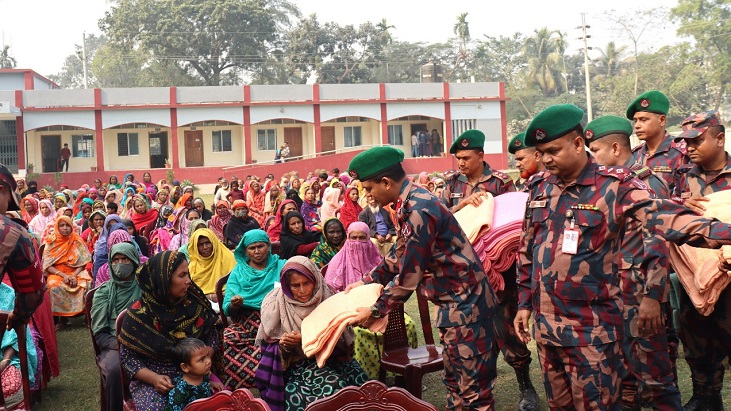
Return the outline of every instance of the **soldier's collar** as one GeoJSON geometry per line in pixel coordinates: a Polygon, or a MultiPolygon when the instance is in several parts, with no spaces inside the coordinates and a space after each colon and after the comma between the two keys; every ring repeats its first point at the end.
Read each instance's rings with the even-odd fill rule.
{"type": "Polygon", "coordinates": [[[399,198],[394,206],[394,210],[399,214],[406,203],[407,204],[408,197],[412,189],[413,185],[407,178],[403,183],[400,189],[399,198]]]}
{"type": "MultiPolygon", "coordinates": [[[[724,168],[720,172],[718,175],[728,174],[731,173],[731,158],[727,152],[726,155],[726,164],[724,168]]],[[[696,176],[699,176],[706,173],[696,164],[693,164],[692,168],[686,173],[696,176]]]]}
{"type": "MultiPolygon", "coordinates": [[[[588,161],[584,168],[572,185],[584,185],[591,186],[595,185],[596,181],[596,170],[598,165],[594,159],[591,155],[587,153],[588,161]]],[[[555,175],[552,174],[547,177],[546,181],[549,183],[559,185],[564,185],[564,183],[555,175]]]]}
{"type": "MultiPolygon", "coordinates": [[[[492,176],[492,172],[491,168],[487,162],[483,161],[484,170],[483,171],[482,176],[479,181],[481,182],[486,180],[490,177],[492,176]]],[[[467,176],[461,173],[458,176],[458,180],[462,182],[468,182],[467,176]]]]}

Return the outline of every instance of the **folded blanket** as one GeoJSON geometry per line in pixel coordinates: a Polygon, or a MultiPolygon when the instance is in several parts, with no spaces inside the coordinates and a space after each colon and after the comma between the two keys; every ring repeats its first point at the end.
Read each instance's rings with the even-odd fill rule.
{"type": "Polygon", "coordinates": [[[494,210],[494,199],[491,193],[485,193],[487,194],[480,205],[476,207],[472,205],[467,205],[455,213],[454,216],[465,233],[470,242],[474,242],[479,232],[484,229],[489,230],[492,226],[494,210]]]}

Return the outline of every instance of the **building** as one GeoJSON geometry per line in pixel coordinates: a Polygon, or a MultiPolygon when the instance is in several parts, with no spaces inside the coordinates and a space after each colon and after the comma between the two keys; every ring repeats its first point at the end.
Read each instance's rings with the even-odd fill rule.
{"type": "MultiPolygon", "coordinates": [[[[483,130],[487,137],[485,147],[486,159],[496,168],[507,168],[505,96],[503,83],[342,84],[282,85],[199,87],[122,88],[66,90],[30,70],[7,69],[0,72],[0,158],[14,171],[24,176],[30,163],[42,181],[51,181],[58,168],[60,148],[67,142],[72,150],[68,173],[63,174],[64,182],[72,186],[90,181],[90,173],[103,179],[129,171],[137,175],[149,170],[155,179],[164,178],[169,167],[180,180],[187,178],[200,183],[212,182],[220,175],[259,174],[264,167],[276,174],[295,169],[305,173],[315,168],[345,167],[350,158],[368,147],[388,144],[399,148],[411,157],[410,137],[414,131],[436,129],[443,138],[442,154],[450,146],[454,136],[471,127],[483,130]],[[291,149],[289,162],[274,165],[275,151],[286,141],[291,149]]],[[[451,156],[407,160],[407,170],[446,170],[454,167],[451,156]]]]}

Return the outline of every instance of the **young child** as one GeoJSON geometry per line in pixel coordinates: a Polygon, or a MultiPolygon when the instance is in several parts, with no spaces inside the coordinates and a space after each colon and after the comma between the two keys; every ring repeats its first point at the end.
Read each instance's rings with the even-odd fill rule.
{"type": "Polygon", "coordinates": [[[212,362],[213,349],[205,345],[201,340],[194,338],[185,338],[176,344],[173,350],[173,356],[180,365],[183,375],[174,379],[173,383],[174,387],[168,394],[167,401],[163,411],[182,411],[189,403],[198,399],[210,397],[212,393],[210,379],[210,373],[212,362]]]}

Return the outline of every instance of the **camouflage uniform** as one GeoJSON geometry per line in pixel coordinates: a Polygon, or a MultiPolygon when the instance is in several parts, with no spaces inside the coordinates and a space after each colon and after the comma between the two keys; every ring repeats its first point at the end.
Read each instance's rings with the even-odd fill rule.
{"type": "MultiPolygon", "coordinates": [[[[716,391],[720,391],[723,384],[724,368],[722,362],[729,352],[731,337],[731,288],[727,287],[719,296],[713,312],[707,317],[697,312],[686,292],[681,293],[680,316],[680,337],[683,344],[686,360],[690,368],[694,380],[702,387],[706,389],[712,388],[716,391]]],[[[731,189],[731,157],[727,154],[727,162],[725,168],[717,174],[708,175],[703,172],[697,164],[688,165],[677,172],[678,182],[673,197],[681,202],[688,198],[703,196],[716,192],[731,189]]]]}
{"type": "Polygon", "coordinates": [[[497,170],[492,170],[486,162],[483,162],[484,168],[483,174],[478,182],[473,186],[464,174],[458,173],[453,175],[446,179],[445,187],[442,193],[441,201],[450,209],[458,204],[464,199],[477,192],[488,192],[494,195],[498,195],[509,192],[515,192],[516,189],[512,179],[506,174],[497,170]]]}
{"type": "Polygon", "coordinates": [[[663,269],[667,263],[667,254],[661,251],[665,240],[714,247],[731,242],[731,226],[712,220],[700,218],[686,208],[668,201],[653,200],[646,185],[625,168],[598,166],[590,156],[588,163],[575,182],[565,186],[556,176],[545,174],[531,182],[518,264],[519,308],[533,311],[534,318],[533,335],[538,347],[549,406],[553,409],[619,409],[619,381],[622,363],[620,354],[623,325],[623,309],[617,263],[621,233],[628,220],[635,219],[642,224],[643,262],[647,267],[644,296],[658,300],[662,298],[667,282],[663,269]],[[565,231],[572,228],[580,231],[576,255],[562,252],[565,231]]]}
{"type": "Polygon", "coordinates": [[[636,162],[650,167],[652,171],[663,178],[672,192],[677,183],[675,173],[681,166],[690,163],[684,141],[679,143],[674,142],[673,137],[666,132],[663,141],[653,154],[649,155],[645,141],[633,148],[632,152],[636,162]]]}
{"type": "Polygon", "coordinates": [[[454,217],[437,198],[426,190],[406,181],[402,186],[396,207],[398,228],[398,237],[395,245],[381,263],[370,273],[363,277],[365,283],[376,282],[385,285],[383,293],[375,305],[383,315],[398,302],[406,301],[417,286],[423,294],[438,307],[435,323],[439,330],[445,367],[443,378],[449,394],[447,409],[462,409],[491,410],[494,403],[492,392],[496,375],[496,357],[492,354],[493,338],[493,320],[497,300],[474,250],[454,217]]]}
{"type": "MultiPolygon", "coordinates": [[[[674,381],[673,363],[669,356],[666,331],[664,327],[658,333],[646,338],[641,337],[638,329],[639,307],[643,297],[646,283],[646,266],[642,264],[643,246],[641,233],[642,227],[638,220],[628,220],[625,227],[620,250],[619,272],[624,308],[624,326],[623,351],[630,372],[622,381],[622,405],[639,410],[638,385],[649,389],[656,410],[677,410],[682,408],[680,393],[674,381]]],[[[646,166],[636,163],[631,159],[629,167],[639,179],[645,183],[659,198],[670,198],[670,192],[665,182],[646,166]]],[[[659,303],[667,305],[670,286],[668,281],[659,303]]],[[[659,244],[657,250],[667,255],[667,247],[659,244]]],[[[665,268],[657,273],[667,277],[669,271],[665,268]]]]}

